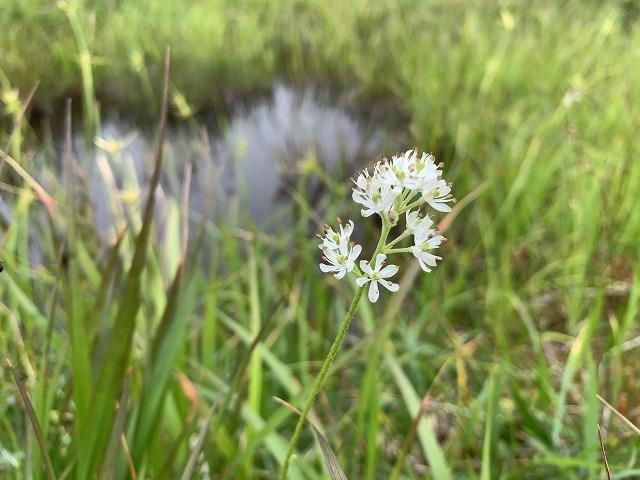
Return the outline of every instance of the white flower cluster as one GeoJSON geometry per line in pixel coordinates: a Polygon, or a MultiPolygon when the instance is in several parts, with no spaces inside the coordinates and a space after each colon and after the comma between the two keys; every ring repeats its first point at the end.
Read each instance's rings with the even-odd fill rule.
{"type": "Polygon", "coordinates": [[[323,263],[319,265],[321,270],[326,273],[332,272],[337,279],[343,278],[347,272],[354,272],[357,276],[356,284],[361,287],[370,282],[368,296],[371,302],[376,302],[379,296],[378,283],[394,293],[400,286],[386,279],[398,273],[399,267],[395,265],[383,266],[388,254],[410,252],[417,258],[422,269],[428,273],[441,258],[429,252],[446,240],[435,228],[432,216],[421,216],[420,211],[424,204],[440,212],[448,212],[452,210],[448,203],[456,201],[451,194],[451,186],[442,179],[442,163],[436,164],[433,156],[425,153],[419,158],[417,148],[394,156],[389,160],[385,158],[375,164],[371,175],[366,169],[358,175],[352,195],[353,200],[362,206],[361,215],[367,217],[375,213],[381,216],[383,226],[380,240],[374,256],[374,268],[365,260],[360,260],[360,269],[356,265],[356,261],[362,250],[361,246],[353,243],[350,238],[355,225],[350,220],[345,226],[339,218],[339,233],[325,224],[324,237],[317,235],[322,241],[318,247],[323,251],[323,263]],[[387,243],[388,232],[398,223],[399,216],[406,212],[406,230],[387,243]],[[409,235],[413,235],[413,246],[401,248],[395,246],[409,235]]]}
{"type": "Polygon", "coordinates": [[[355,202],[363,205],[362,216],[367,217],[374,213],[383,214],[389,214],[394,208],[398,212],[409,204],[406,200],[414,200],[419,194],[421,198],[416,201],[412,207],[426,202],[434,209],[443,212],[452,211],[446,203],[454,200],[450,194],[451,186],[442,179],[442,171],[443,163],[436,165],[433,156],[424,153],[420,159],[417,158],[417,150],[415,149],[392,157],[391,161],[385,158],[375,164],[372,176],[366,169],[360,174],[355,182],[356,188],[354,188],[352,197],[355,202]]]}

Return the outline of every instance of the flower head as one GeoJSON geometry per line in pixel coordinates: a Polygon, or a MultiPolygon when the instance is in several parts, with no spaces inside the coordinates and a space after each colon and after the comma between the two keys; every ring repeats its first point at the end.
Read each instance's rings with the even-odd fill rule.
{"type": "Polygon", "coordinates": [[[344,224],[339,220],[339,230],[334,230],[325,224],[324,237],[318,236],[321,241],[319,247],[323,252],[324,263],[320,264],[321,271],[333,273],[336,278],[342,278],[350,271],[357,275],[356,283],[362,288],[369,282],[369,299],[374,303],[379,297],[379,284],[391,291],[397,291],[400,286],[386,279],[398,272],[397,265],[383,266],[388,254],[410,252],[417,258],[422,269],[429,273],[441,258],[431,252],[446,240],[434,227],[434,216],[424,213],[427,207],[443,212],[452,211],[450,203],[456,201],[450,193],[452,185],[442,178],[443,163],[436,164],[434,156],[423,152],[420,157],[416,147],[388,158],[384,157],[371,168],[361,171],[355,180],[352,195],[353,200],[362,206],[361,213],[365,218],[377,213],[382,219],[382,235],[376,250],[379,254],[371,261],[375,266],[364,260],[360,262],[361,271],[354,265],[363,248],[349,240],[355,224],[350,221],[344,224]],[[387,242],[389,231],[397,225],[401,214],[406,214],[406,230],[387,242]],[[398,244],[413,235],[414,245],[404,247],[398,244]]]}
{"type": "Polygon", "coordinates": [[[399,267],[395,265],[388,265],[382,268],[386,257],[384,254],[378,254],[376,258],[375,266],[373,269],[369,262],[362,260],[360,266],[365,275],[356,280],[356,284],[360,287],[364,286],[367,282],[370,282],[368,297],[371,302],[375,303],[379,296],[378,284],[393,292],[398,291],[399,285],[390,281],[385,279],[394,275],[398,272],[399,267]]]}
{"type": "Polygon", "coordinates": [[[402,188],[413,189],[414,177],[413,177],[416,167],[416,150],[412,150],[393,156],[389,163],[385,157],[384,162],[381,166],[382,177],[381,179],[383,183],[402,188]]]}

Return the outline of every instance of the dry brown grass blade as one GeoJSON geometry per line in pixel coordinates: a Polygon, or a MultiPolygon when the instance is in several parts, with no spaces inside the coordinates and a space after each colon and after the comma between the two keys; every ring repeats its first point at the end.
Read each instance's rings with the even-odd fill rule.
{"type": "Polygon", "coordinates": [[[38,199],[45,207],[49,215],[53,217],[55,201],[34,178],[15,161],[8,153],[3,150],[0,150],[0,159],[1,159],[10,165],[19,176],[25,180],[35,193],[38,199]]]}
{"type": "Polygon", "coordinates": [[[640,429],[634,424],[626,417],[614,407],[609,403],[600,395],[596,395],[597,399],[607,407],[621,420],[639,436],[640,436],[640,429]]]}
{"type": "Polygon", "coordinates": [[[447,214],[444,218],[438,225],[438,231],[442,233],[446,231],[457,216],[464,208],[480,196],[485,191],[489,188],[490,182],[487,180],[478,186],[461,200],[456,203],[451,212],[447,214]]]}
{"type": "Polygon", "coordinates": [[[28,174],[9,154],[13,139],[19,127],[37,88],[38,84],[36,84],[25,101],[23,106],[17,118],[14,128],[9,137],[4,150],[0,150],[0,174],[4,166],[5,162],[21,177],[25,180],[34,191],[40,202],[44,204],[50,216],[53,212],[54,200],[35,179],[28,174]]]}
{"type": "Polygon", "coordinates": [[[611,475],[607,459],[602,437],[602,432],[600,426],[601,425],[597,425],[599,441],[602,455],[608,480],[611,480],[611,475]]]}

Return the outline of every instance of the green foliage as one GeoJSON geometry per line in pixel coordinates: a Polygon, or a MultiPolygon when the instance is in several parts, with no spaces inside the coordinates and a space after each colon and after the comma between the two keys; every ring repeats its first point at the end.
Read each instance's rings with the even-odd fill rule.
{"type": "MultiPolygon", "coordinates": [[[[184,201],[172,199],[163,225],[144,212],[146,192],[136,187],[109,192],[108,209],[116,213],[112,230],[100,231],[84,201],[88,188],[75,173],[59,179],[54,168],[40,173],[42,158],[56,154],[28,143],[34,135],[20,112],[33,86],[40,81],[30,107],[43,113],[56,109],[64,95],[83,96],[86,143],[100,127],[97,103],[142,110],[159,119],[164,49],[171,45],[171,97],[180,115],[220,104],[224,94],[259,91],[277,79],[339,85],[364,103],[380,98],[403,113],[411,144],[430,150],[444,162],[459,201],[472,191],[477,197],[447,221],[444,261],[433,273],[424,276],[415,265],[404,265],[400,291],[380,305],[361,304],[348,343],[338,354],[310,417],[326,438],[348,478],[504,478],[605,478],[595,424],[602,424],[613,478],[637,477],[639,439],[596,401],[599,393],[637,425],[640,388],[637,378],[640,290],[640,217],[635,213],[640,186],[639,91],[640,39],[632,2],[443,2],[411,0],[396,2],[313,0],[262,2],[207,0],[196,2],[88,1],[55,5],[49,1],[3,1],[0,18],[0,84],[3,109],[0,168],[2,196],[0,247],[0,352],[14,367],[4,369],[0,393],[0,478],[74,478],[199,478],[206,467],[215,478],[275,478],[297,418],[271,398],[276,396],[301,407],[354,293],[317,272],[318,250],[308,225],[358,210],[349,202],[344,181],[311,169],[331,194],[311,206],[304,175],[293,198],[296,220],[278,236],[243,228],[244,210],[206,214],[187,240],[184,225],[192,214],[184,201]],[[206,266],[199,251],[203,242],[211,249],[206,266]],[[39,258],[30,247],[35,241],[42,252],[39,258]]],[[[325,478],[322,453],[310,429],[303,432],[289,478],[325,478]]],[[[116,148],[101,151],[104,181],[123,157],[116,148]]],[[[160,149],[157,159],[174,160],[160,149]]]]}

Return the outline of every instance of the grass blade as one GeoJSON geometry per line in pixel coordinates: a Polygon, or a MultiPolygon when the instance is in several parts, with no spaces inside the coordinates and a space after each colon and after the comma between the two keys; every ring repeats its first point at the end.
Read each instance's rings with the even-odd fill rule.
{"type": "Polygon", "coordinates": [[[188,314],[187,309],[191,309],[194,303],[195,292],[193,288],[189,289],[189,294],[180,296],[181,288],[184,277],[184,259],[181,259],[174,279],[167,295],[167,303],[153,342],[149,370],[144,380],[143,393],[140,402],[139,414],[134,432],[131,436],[133,445],[132,453],[133,459],[141,459],[146,448],[155,430],[162,411],[162,405],[165,398],[170,377],[175,364],[175,359],[182,344],[187,325],[188,314]]]}
{"type": "Polygon", "coordinates": [[[91,369],[90,354],[90,342],[87,334],[85,313],[83,309],[83,299],[75,293],[82,291],[79,273],[78,250],[79,242],[76,229],[79,223],[78,218],[76,193],[75,164],[73,153],[71,117],[71,101],[69,98],[66,104],[65,129],[65,151],[67,201],[66,208],[66,244],[63,248],[69,253],[69,261],[60,264],[60,269],[66,273],[66,280],[63,284],[66,309],[67,328],[69,335],[71,350],[71,365],[73,376],[73,394],[76,405],[76,424],[74,428],[76,432],[76,443],[80,459],[79,463],[81,468],[87,466],[84,462],[90,458],[86,453],[85,449],[90,447],[89,439],[91,418],[89,412],[92,401],[93,373],[91,369]]]}
{"type": "Polygon", "coordinates": [[[101,369],[90,412],[94,427],[91,431],[91,438],[88,444],[91,448],[89,459],[81,458],[81,467],[79,472],[80,478],[90,478],[101,460],[110,433],[112,429],[111,425],[114,417],[114,408],[124,376],[128,366],[137,316],[141,301],[140,291],[142,274],[145,268],[155,201],[155,193],[160,178],[167,112],[169,68],[169,55],[168,50],[165,59],[164,94],[154,164],[154,170],[149,185],[148,196],[144,212],[141,230],[137,238],[132,263],[124,285],[124,295],[120,303],[113,327],[110,331],[106,359],[101,369]]]}
{"type": "MultiPolygon", "coordinates": [[[[418,428],[418,436],[421,442],[424,453],[429,463],[432,473],[433,478],[440,480],[453,480],[450,467],[438,442],[431,426],[427,420],[423,418],[418,428]]],[[[421,402],[414,388],[395,358],[386,352],[384,358],[391,371],[404,400],[410,415],[413,417],[419,415],[421,402]]]]}
{"type": "MultiPolygon", "coordinates": [[[[226,395],[222,402],[221,413],[213,423],[213,414],[218,402],[213,403],[205,422],[201,428],[196,444],[193,448],[180,480],[188,480],[192,474],[198,457],[204,444],[204,440],[209,432],[214,433],[221,420],[221,416],[226,412],[234,394],[240,387],[243,375],[249,365],[254,351],[261,343],[270,323],[266,321],[250,345],[247,352],[243,357],[236,370],[233,379],[226,395]]],[[[274,311],[279,306],[275,305],[274,311]]]]}
{"type": "Polygon", "coordinates": [[[586,353],[586,349],[590,348],[590,342],[599,319],[603,303],[603,293],[601,290],[597,303],[592,310],[590,315],[587,319],[585,324],[581,329],[571,347],[562,379],[561,388],[556,400],[557,406],[557,411],[553,422],[551,439],[554,445],[558,445],[562,428],[564,416],[566,408],[566,398],[572,383],[574,377],[582,366],[582,361],[586,353]]]}
{"type": "Polygon", "coordinates": [[[130,370],[123,383],[123,387],[118,404],[118,411],[116,415],[108,445],[106,451],[105,458],[97,480],[106,480],[116,478],[118,463],[118,453],[120,448],[122,433],[123,433],[127,410],[127,403],[131,384],[132,372],[130,370]]]}
{"type": "Polygon", "coordinates": [[[24,384],[20,380],[17,373],[9,359],[6,359],[6,365],[10,370],[15,382],[17,386],[27,414],[31,423],[33,429],[39,446],[44,464],[46,474],[48,480],[54,480],[56,479],[41,428],[35,411],[26,391],[24,384]]]}
{"type": "Polygon", "coordinates": [[[348,480],[340,465],[336,456],[327,440],[315,426],[312,422],[309,422],[312,426],[317,439],[322,451],[326,467],[331,480],[348,480]]]}
{"type": "Polygon", "coordinates": [[[608,408],[621,420],[638,436],[640,437],[640,428],[634,424],[625,416],[621,413],[612,405],[608,402],[600,395],[596,395],[597,399],[601,402],[608,408]]]}
{"type": "Polygon", "coordinates": [[[497,477],[497,472],[494,471],[492,476],[492,454],[495,450],[495,423],[497,412],[497,404],[500,396],[501,376],[502,371],[499,365],[495,365],[491,374],[489,381],[488,404],[486,414],[486,422],[482,456],[481,480],[490,480],[497,477]]]}

